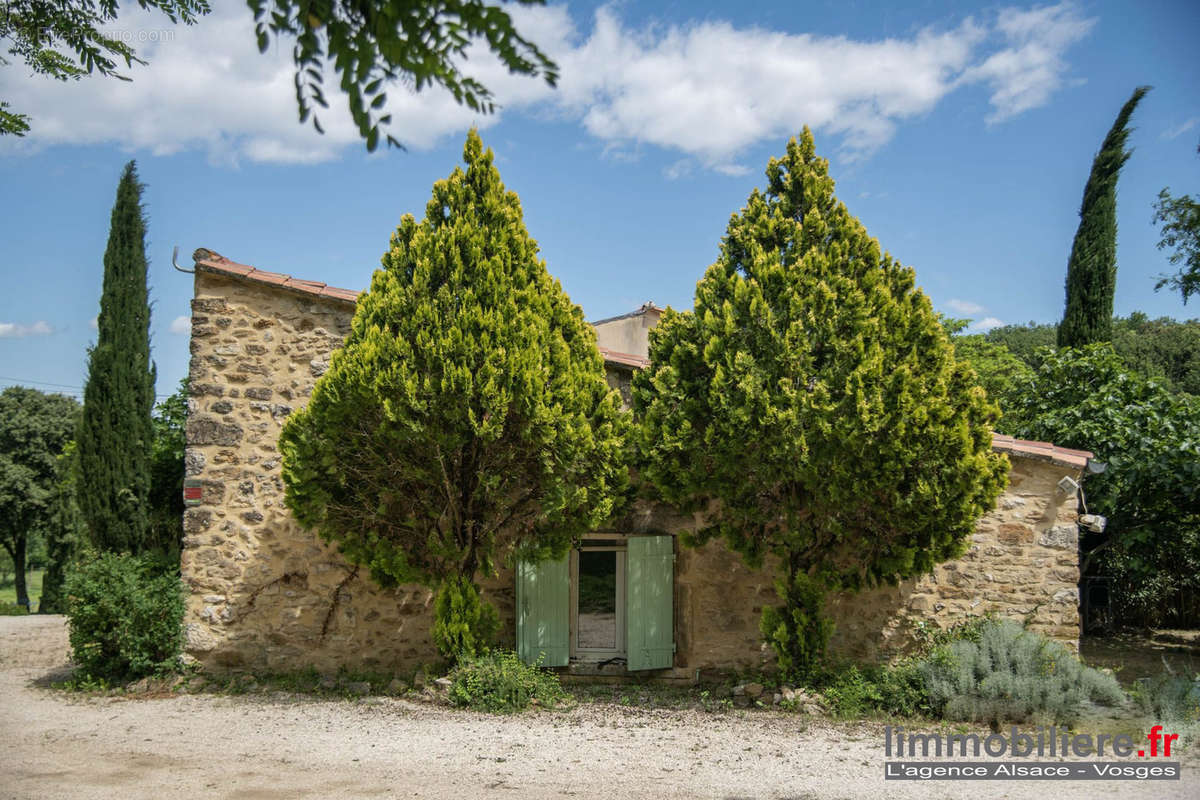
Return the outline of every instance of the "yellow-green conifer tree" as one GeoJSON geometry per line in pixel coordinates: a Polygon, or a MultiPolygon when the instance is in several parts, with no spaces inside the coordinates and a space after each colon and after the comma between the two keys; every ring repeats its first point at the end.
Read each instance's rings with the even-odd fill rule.
{"type": "Polygon", "coordinates": [[[856,589],[929,571],[936,563],[961,554],[978,517],[992,505],[1005,480],[1007,461],[989,448],[995,412],[967,365],[959,363],[927,297],[914,287],[914,272],[893,260],[836,198],[827,162],[817,156],[809,130],[767,165],[767,191],[754,190],[742,212],[732,216],[717,259],[697,285],[693,312],[667,312],[651,335],[651,366],[634,378],[634,414],[640,421],[641,473],[669,503],[706,509],[708,524],[695,538],[703,541],[719,535],[753,566],[772,555],[779,563],[781,608],[766,608],[761,626],[786,672],[802,674],[819,661],[831,628],[820,607],[827,589],[856,589]]]}
{"type": "Polygon", "coordinates": [[[312,527],[383,585],[418,582],[438,589],[434,641],[451,658],[470,654],[486,643],[496,614],[479,596],[477,577],[492,573],[501,559],[518,552],[530,558],[562,556],[573,537],[609,518],[628,481],[624,441],[629,422],[617,392],[609,388],[593,331],[539,257],[537,245],[526,230],[518,196],[504,188],[491,153],[472,130],[463,149],[466,166],[435,184],[423,221],[404,216],[368,292],[360,297],[349,336],[316,386],[309,405],[289,419],[280,437],[287,502],[302,524],[312,527]]]}

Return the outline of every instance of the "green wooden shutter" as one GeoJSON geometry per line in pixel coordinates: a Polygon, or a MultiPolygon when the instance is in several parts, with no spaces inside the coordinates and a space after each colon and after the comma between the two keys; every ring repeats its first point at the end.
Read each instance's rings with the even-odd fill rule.
{"type": "Polygon", "coordinates": [[[569,658],[569,570],[567,556],[558,561],[544,561],[537,564],[521,562],[517,566],[516,608],[517,626],[517,649],[520,659],[532,665],[543,655],[542,666],[567,666],[569,658]]]}
{"type": "Polygon", "coordinates": [[[627,539],[626,571],[627,669],[631,671],[670,668],[674,660],[673,617],[673,589],[674,561],[672,536],[634,536],[627,539]]]}

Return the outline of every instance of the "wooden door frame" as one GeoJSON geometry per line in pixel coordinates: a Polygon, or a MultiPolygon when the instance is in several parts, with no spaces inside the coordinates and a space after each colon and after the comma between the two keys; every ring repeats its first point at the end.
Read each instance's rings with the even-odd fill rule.
{"type": "Polygon", "coordinates": [[[583,536],[580,546],[571,548],[569,562],[570,613],[569,618],[569,657],[573,660],[602,661],[610,659],[627,657],[627,628],[625,616],[626,535],[613,533],[594,533],[583,536]],[[615,604],[616,648],[580,648],[578,644],[579,556],[582,550],[601,552],[614,552],[616,556],[615,604]],[[606,544],[594,544],[600,539],[606,544]],[[587,545],[582,542],[594,542],[587,545]]]}

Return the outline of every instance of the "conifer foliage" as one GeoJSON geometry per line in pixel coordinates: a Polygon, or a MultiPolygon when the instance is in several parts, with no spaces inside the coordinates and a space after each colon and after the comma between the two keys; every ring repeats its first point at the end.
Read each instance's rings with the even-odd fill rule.
{"type": "Polygon", "coordinates": [[[83,411],[77,435],[77,503],[94,545],[102,551],[139,553],[147,533],[150,483],[150,459],[153,437],[151,413],[155,396],[155,370],[150,357],[145,221],[141,200],[142,188],[132,160],[123,171],[112,213],[109,238],[104,257],[104,274],[96,344],[89,352],[83,411]]]}
{"type": "Polygon", "coordinates": [[[1077,347],[1112,340],[1112,321],[1117,269],[1116,258],[1116,190],[1120,171],[1131,154],[1125,147],[1129,132],[1128,123],[1135,109],[1150,88],[1144,86],[1136,89],[1122,108],[1095,158],[1084,192],[1080,210],[1080,221],[1072,246],[1066,281],[1066,302],[1063,320],[1058,329],[1057,341],[1058,347],[1077,347]]]}
{"type": "Polygon", "coordinates": [[[532,559],[563,555],[572,537],[609,517],[628,480],[624,444],[628,421],[617,392],[609,388],[593,330],[547,269],[525,227],[519,198],[503,186],[491,153],[472,130],[463,149],[466,165],[435,185],[422,222],[405,214],[368,292],[360,296],[349,337],[317,384],[307,407],[289,418],[280,438],[287,503],[300,522],[336,543],[351,562],[367,566],[382,585],[416,582],[439,588],[437,642],[451,658],[468,655],[484,641],[496,615],[479,606],[477,576],[491,574],[499,560],[519,551],[532,559]]]}
{"type": "Polygon", "coordinates": [[[779,562],[781,609],[765,609],[762,628],[786,672],[805,673],[819,660],[831,627],[820,611],[823,595],[831,588],[855,589],[922,573],[962,552],[978,517],[990,508],[1004,483],[1007,463],[989,447],[995,413],[967,365],[959,363],[926,295],[914,288],[914,272],[891,259],[836,197],[826,161],[818,157],[808,128],[767,166],[767,191],[754,190],[742,211],[731,218],[716,261],[697,285],[693,312],[667,312],[651,334],[650,367],[634,377],[633,395],[643,475],[668,503],[705,510],[708,523],[693,539],[703,541],[719,535],[753,566],[772,556],[779,562]]]}

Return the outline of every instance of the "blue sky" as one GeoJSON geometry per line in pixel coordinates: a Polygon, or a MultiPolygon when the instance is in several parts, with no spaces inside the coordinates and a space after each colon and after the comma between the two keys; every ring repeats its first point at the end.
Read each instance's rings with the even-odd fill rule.
{"type": "Polygon", "coordinates": [[[350,288],[365,288],[402,213],[422,214],[432,184],[460,163],[463,137],[473,123],[495,151],[503,179],[522,199],[528,227],[553,272],[591,319],[628,311],[646,300],[690,308],[694,284],[714,258],[728,219],[763,180],[763,167],[805,123],[813,127],[819,152],[830,159],[839,196],[893,255],[913,268],[937,308],[985,327],[1001,322],[1052,321],[1061,315],[1066,262],[1092,157],[1121,105],[1138,84],[1155,86],[1134,116],[1133,154],[1120,180],[1117,312],[1196,317],[1174,294],[1153,291],[1155,277],[1169,268],[1150,217],[1158,189],[1200,193],[1200,58],[1200,4],[1178,1],[963,4],[952,2],[666,3],[561,3],[519,13],[519,27],[554,56],[564,70],[558,91],[536,80],[507,76],[482,52],[469,65],[495,91],[502,110],[480,118],[437,93],[392,92],[395,133],[411,148],[367,155],[343,114],[329,114],[324,138],[296,123],[288,49],[259,56],[244,3],[216,0],[213,15],[189,30],[136,10],[122,16],[112,30],[131,39],[151,65],[131,70],[132,83],[94,78],[70,85],[44,81],[18,66],[0,67],[0,96],[35,118],[26,140],[0,139],[0,272],[0,384],[82,386],[100,291],[102,258],[116,183],[124,161],[136,157],[147,189],[154,353],[164,394],[187,372],[190,277],[171,268],[171,247],[180,245],[183,264],[200,245],[244,263],[350,288]]]}

